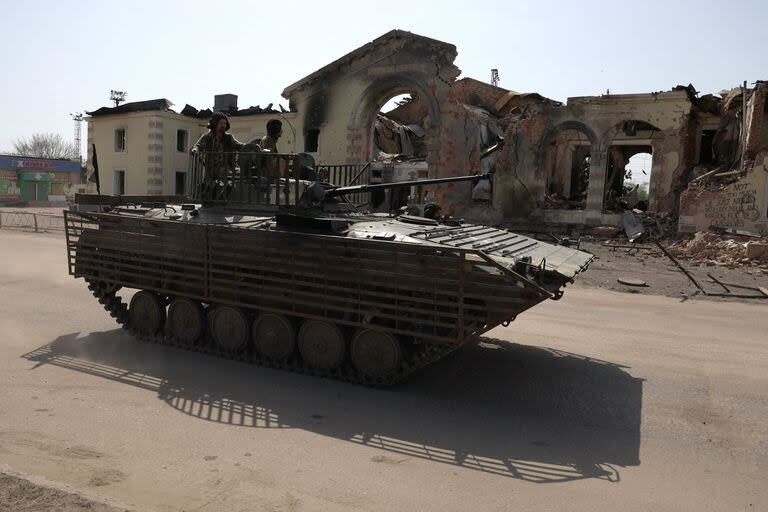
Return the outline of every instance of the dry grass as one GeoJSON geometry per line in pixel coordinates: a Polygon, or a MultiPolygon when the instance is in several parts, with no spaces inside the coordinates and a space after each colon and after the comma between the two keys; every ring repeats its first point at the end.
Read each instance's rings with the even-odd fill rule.
{"type": "Polygon", "coordinates": [[[20,478],[0,473],[0,512],[80,512],[84,511],[95,512],[117,512],[121,510],[110,506],[85,499],[80,496],[55,489],[38,485],[20,478]]]}

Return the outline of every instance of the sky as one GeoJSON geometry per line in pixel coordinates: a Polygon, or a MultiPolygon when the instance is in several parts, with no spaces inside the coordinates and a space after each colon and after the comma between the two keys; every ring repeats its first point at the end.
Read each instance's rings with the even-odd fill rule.
{"type": "Polygon", "coordinates": [[[54,132],[73,140],[73,123],[69,114],[108,106],[110,89],[126,90],[128,102],[167,97],[179,111],[187,102],[198,108],[212,107],[214,93],[237,93],[240,107],[288,102],[279,95],[286,86],[395,27],[455,44],[458,50],[457,64],[463,75],[489,81],[491,68],[499,68],[500,86],[520,92],[536,92],[563,102],[569,96],[660,91],[691,82],[699,91],[715,93],[746,81],[768,79],[768,0],[698,1],[545,1],[487,0],[480,2],[431,1],[339,2],[333,0],[287,2],[165,0],[121,2],[108,1],[34,1],[0,0],[4,38],[0,53],[0,107],[6,121],[0,125],[0,153],[12,150],[14,140],[40,132],[54,132]]]}

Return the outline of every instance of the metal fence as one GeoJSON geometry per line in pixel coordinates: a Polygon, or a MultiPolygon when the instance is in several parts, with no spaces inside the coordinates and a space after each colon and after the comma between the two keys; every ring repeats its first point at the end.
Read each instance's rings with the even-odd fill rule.
{"type": "Polygon", "coordinates": [[[55,214],[38,212],[3,210],[0,213],[0,229],[17,229],[38,232],[64,231],[65,227],[63,214],[55,214]]]}

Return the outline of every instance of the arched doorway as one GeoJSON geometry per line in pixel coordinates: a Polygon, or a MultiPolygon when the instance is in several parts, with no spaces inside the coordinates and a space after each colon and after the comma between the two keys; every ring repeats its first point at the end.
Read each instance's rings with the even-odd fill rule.
{"type": "Polygon", "coordinates": [[[391,158],[387,155],[398,155],[400,159],[427,159],[426,134],[429,127],[429,113],[425,102],[419,97],[418,93],[397,94],[386,101],[379,110],[374,121],[374,132],[372,154],[372,160],[379,160],[391,158]]]}
{"type": "MultiPolygon", "coordinates": [[[[356,128],[349,131],[360,135],[359,143],[349,147],[359,156],[349,156],[357,161],[370,163],[370,182],[406,181],[432,177],[437,159],[436,123],[432,121],[440,118],[437,98],[417,80],[400,76],[371,84],[361,97],[353,113],[352,123],[356,128]]],[[[370,204],[374,209],[395,210],[407,205],[422,205],[431,199],[422,187],[413,187],[372,194],[370,204]]]]}
{"type": "Polygon", "coordinates": [[[543,175],[545,202],[549,208],[578,209],[585,209],[589,187],[590,172],[594,159],[593,154],[595,150],[595,136],[591,129],[579,122],[565,122],[553,128],[543,141],[542,147],[544,151],[540,160],[540,169],[543,175]]]}
{"type": "Polygon", "coordinates": [[[358,100],[352,114],[349,129],[350,137],[354,138],[356,143],[348,146],[349,151],[348,160],[352,162],[368,162],[376,159],[376,124],[384,108],[393,100],[406,103],[388,111],[389,117],[396,114],[403,122],[421,126],[423,133],[419,133],[420,137],[414,137],[422,140],[423,152],[427,167],[431,169],[437,162],[437,128],[440,118],[439,99],[418,75],[412,76],[398,75],[371,83],[358,100]],[[414,99],[406,101],[406,96],[414,99]]]}
{"type": "Polygon", "coordinates": [[[637,120],[628,120],[617,124],[607,135],[608,158],[603,207],[604,211],[620,211],[637,208],[647,210],[653,198],[651,185],[652,179],[654,145],[658,142],[660,130],[648,122],[637,120]]]}
{"type": "Polygon", "coordinates": [[[644,211],[648,209],[649,201],[649,192],[650,178],[652,167],[653,158],[652,151],[642,151],[637,153],[630,157],[625,168],[625,184],[637,198],[637,208],[644,211]]]}

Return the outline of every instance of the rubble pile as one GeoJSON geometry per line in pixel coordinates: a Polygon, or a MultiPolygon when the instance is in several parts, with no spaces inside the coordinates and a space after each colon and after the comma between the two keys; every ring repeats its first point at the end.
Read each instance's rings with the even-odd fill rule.
{"type": "Polygon", "coordinates": [[[732,268],[746,264],[756,264],[762,267],[768,268],[768,241],[751,239],[737,235],[724,235],[709,231],[704,232],[698,232],[691,238],[678,241],[668,246],[668,251],[680,260],[686,260],[707,265],[726,266],[732,268]]]}

